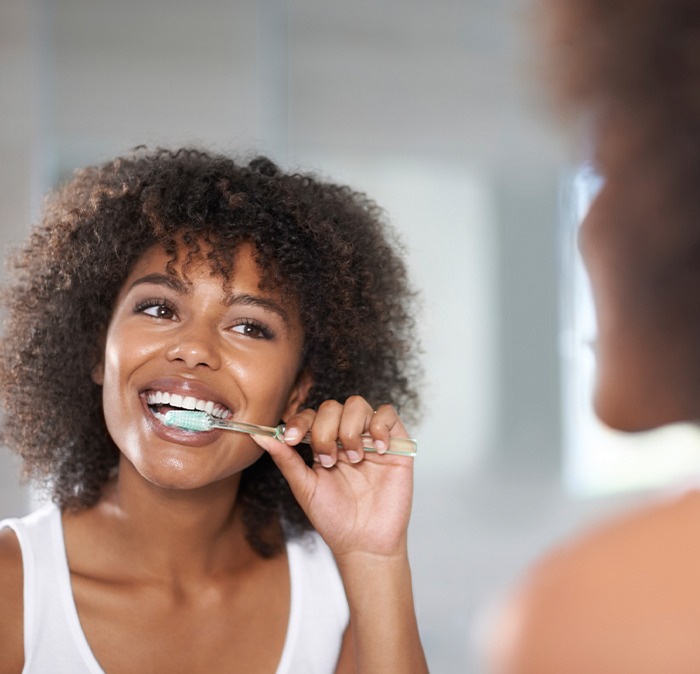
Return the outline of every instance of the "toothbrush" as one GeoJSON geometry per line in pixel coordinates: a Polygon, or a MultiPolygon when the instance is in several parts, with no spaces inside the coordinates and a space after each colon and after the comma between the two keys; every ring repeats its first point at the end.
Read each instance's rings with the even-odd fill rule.
{"type": "MultiPolygon", "coordinates": [[[[203,411],[177,410],[169,410],[164,417],[164,424],[196,432],[204,432],[216,429],[222,429],[251,434],[257,434],[272,437],[279,441],[284,442],[285,425],[271,427],[225,419],[216,418],[203,411]]],[[[417,443],[415,439],[396,437],[391,437],[387,453],[415,457],[417,452],[417,443]]],[[[377,452],[370,435],[363,433],[362,438],[364,452],[377,452]]],[[[308,433],[301,439],[303,443],[310,444],[312,434],[308,433]]],[[[342,444],[338,442],[338,447],[342,449],[342,444]]]]}

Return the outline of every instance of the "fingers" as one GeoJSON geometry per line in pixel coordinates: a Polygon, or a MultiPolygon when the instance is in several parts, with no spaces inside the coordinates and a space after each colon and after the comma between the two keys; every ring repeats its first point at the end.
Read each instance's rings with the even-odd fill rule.
{"type": "Polygon", "coordinates": [[[320,405],[312,426],[310,430],[311,434],[311,445],[314,451],[314,455],[324,468],[330,468],[337,462],[339,449],[338,444],[338,430],[342,419],[343,405],[333,400],[327,400],[320,405]]]}
{"type": "Polygon", "coordinates": [[[286,443],[292,445],[298,444],[309,432],[315,460],[324,467],[329,468],[335,465],[338,460],[351,463],[360,463],[365,457],[365,448],[368,441],[362,435],[368,435],[378,454],[384,454],[389,447],[391,436],[407,436],[406,430],[395,409],[390,405],[382,405],[376,412],[362,396],[351,396],[344,404],[331,400],[326,401],[320,405],[318,411],[306,410],[288,420],[284,438],[286,443]]]}
{"type": "Polygon", "coordinates": [[[389,405],[381,405],[371,419],[369,426],[369,432],[372,438],[378,453],[382,454],[386,452],[389,447],[391,436],[402,437],[408,437],[408,434],[398,414],[393,406],[389,405]]]}

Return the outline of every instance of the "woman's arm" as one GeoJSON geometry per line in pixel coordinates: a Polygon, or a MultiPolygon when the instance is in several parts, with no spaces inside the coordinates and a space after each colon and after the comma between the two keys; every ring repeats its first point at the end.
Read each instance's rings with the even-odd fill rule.
{"type": "Polygon", "coordinates": [[[392,560],[384,560],[367,556],[339,562],[350,606],[351,622],[351,642],[355,669],[346,671],[367,672],[421,673],[428,671],[420,640],[413,601],[410,571],[407,558],[392,560]]]}
{"type": "Polygon", "coordinates": [[[391,437],[407,437],[406,431],[395,410],[387,404],[375,412],[364,399],[354,396],[344,404],[328,401],[316,411],[306,410],[287,421],[286,444],[265,438],[255,439],[269,452],[289,483],[295,496],[316,529],[334,553],[349,602],[354,669],[348,670],[346,655],[342,656],[339,671],[391,674],[421,674],[428,671],[416,622],[407,546],[407,529],[410,515],[413,485],[413,459],[405,456],[363,453],[360,434],[369,432],[375,442],[388,446],[391,437]],[[293,447],[309,430],[312,435],[312,444],[317,462],[309,469],[293,447]],[[336,443],[339,439],[345,449],[338,451],[336,443]]]}

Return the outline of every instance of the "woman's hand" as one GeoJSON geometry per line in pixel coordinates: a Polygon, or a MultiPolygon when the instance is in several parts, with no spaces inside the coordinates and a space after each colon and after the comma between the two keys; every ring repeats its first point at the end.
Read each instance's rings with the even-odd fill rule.
{"type": "Polygon", "coordinates": [[[296,498],[335,556],[348,600],[352,630],[352,650],[344,649],[337,671],[357,671],[422,674],[428,672],[416,622],[406,541],[406,532],[410,515],[413,484],[413,461],[411,457],[385,453],[391,437],[407,437],[406,429],[392,406],[383,404],[376,412],[362,397],[353,396],[344,403],[325,401],[317,411],[305,410],[288,420],[284,442],[252,435],[258,444],[268,451],[288,482],[296,498]],[[310,469],[294,448],[309,430],[315,461],[310,469]],[[360,435],[369,433],[379,453],[364,452],[360,435]]]}
{"type": "Polygon", "coordinates": [[[283,443],[269,438],[252,436],[269,453],[289,483],[294,495],[314,526],[338,558],[359,553],[393,557],[406,556],[406,532],[410,514],[413,484],[413,458],[386,454],[391,437],[408,437],[400,417],[391,405],[382,405],[376,412],[361,396],[352,396],[344,404],[334,401],[325,401],[317,411],[307,409],[288,420],[283,443]],[[307,432],[311,433],[315,463],[311,469],[306,465],[294,447],[307,432]],[[361,436],[368,432],[379,452],[364,453],[361,436]]]}

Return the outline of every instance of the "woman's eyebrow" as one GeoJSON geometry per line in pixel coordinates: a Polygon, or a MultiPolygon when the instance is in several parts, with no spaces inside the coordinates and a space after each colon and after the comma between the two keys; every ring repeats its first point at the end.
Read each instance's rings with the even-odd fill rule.
{"type": "Polygon", "coordinates": [[[279,316],[288,327],[290,323],[288,314],[283,307],[273,300],[268,298],[246,293],[233,293],[226,299],[225,304],[228,306],[237,305],[259,307],[274,312],[279,316]]]}
{"type": "Polygon", "coordinates": [[[129,287],[130,290],[138,285],[145,284],[164,285],[179,294],[184,294],[187,292],[188,288],[187,284],[177,277],[161,273],[152,273],[136,279],[129,287]]]}
{"type": "MultiPolygon", "coordinates": [[[[288,313],[280,304],[269,298],[247,293],[233,293],[226,298],[225,303],[226,306],[238,305],[244,306],[259,307],[279,315],[287,327],[291,327],[288,313]]],[[[138,285],[145,284],[163,285],[171,289],[178,294],[186,294],[191,286],[179,278],[171,275],[160,273],[152,273],[136,279],[129,287],[130,290],[138,285]]]]}

